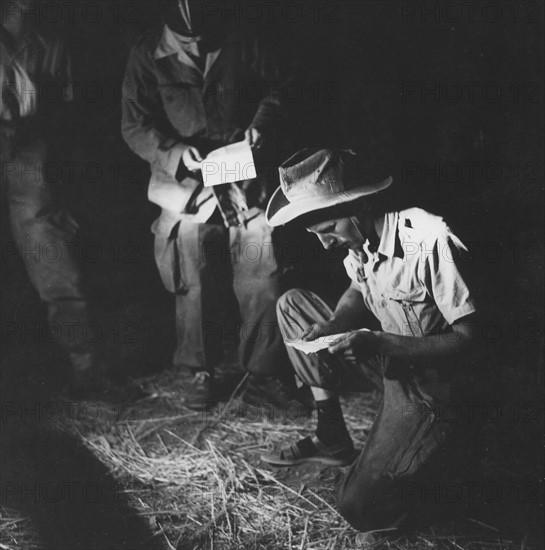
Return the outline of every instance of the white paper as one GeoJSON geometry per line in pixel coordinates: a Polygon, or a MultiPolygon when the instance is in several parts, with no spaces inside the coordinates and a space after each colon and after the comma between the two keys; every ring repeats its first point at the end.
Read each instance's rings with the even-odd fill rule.
{"type": "MultiPolygon", "coordinates": [[[[339,339],[353,332],[358,332],[356,331],[341,333],[320,337],[312,341],[296,340],[284,340],[284,343],[288,346],[292,347],[305,353],[306,354],[315,353],[321,350],[326,349],[335,342],[335,340],[339,339]]],[[[359,331],[367,331],[369,330],[364,328],[359,331]]]]}
{"type": "Polygon", "coordinates": [[[201,163],[201,170],[204,186],[207,187],[250,179],[256,178],[256,171],[251,147],[247,141],[241,141],[212,151],[201,163]]]}

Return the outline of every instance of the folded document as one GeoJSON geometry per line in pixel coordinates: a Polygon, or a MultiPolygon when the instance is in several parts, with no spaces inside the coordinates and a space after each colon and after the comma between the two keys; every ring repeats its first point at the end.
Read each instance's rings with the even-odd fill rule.
{"type": "Polygon", "coordinates": [[[201,170],[204,186],[207,187],[246,180],[256,178],[256,171],[251,147],[247,141],[242,141],[222,147],[211,152],[208,155],[201,163],[201,170]]]}
{"type": "MultiPolygon", "coordinates": [[[[305,354],[316,353],[331,346],[335,341],[344,337],[353,332],[358,332],[356,331],[347,332],[324,336],[318,338],[312,341],[296,340],[284,340],[285,344],[305,353],[305,354]]],[[[358,329],[361,331],[368,331],[368,329],[358,329]]]]}

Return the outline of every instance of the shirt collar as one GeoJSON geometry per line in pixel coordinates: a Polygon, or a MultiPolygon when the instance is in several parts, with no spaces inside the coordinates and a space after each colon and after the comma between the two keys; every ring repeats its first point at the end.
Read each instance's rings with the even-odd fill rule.
{"type": "Polygon", "coordinates": [[[381,238],[377,249],[378,253],[388,258],[393,257],[399,249],[397,246],[399,241],[398,234],[398,221],[399,217],[398,212],[389,212],[384,215],[384,223],[381,238]]]}
{"type": "Polygon", "coordinates": [[[363,245],[361,253],[353,252],[355,255],[364,266],[377,265],[381,258],[391,258],[397,255],[403,258],[403,250],[399,239],[398,230],[398,224],[399,216],[398,212],[389,212],[384,215],[384,220],[382,234],[376,250],[372,248],[368,238],[363,245]]]}
{"type": "Polygon", "coordinates": [[[164,26],[163,32],[156,49],[154,53],[154,59],[160,59],[172,55],[178,55],[183,54],[187,51],[190,51],[191,53],[198,54],[197,47],[200,37],[188,37],[175,33],[166,25],[164,26]]]}
{"type": "MultiPolygon", "coordinates": [[[[202,37],[188,37],[175,33],[165,24],[163,32],[156,49],[154,53],[154,59],[158,60],[171,55],[177,55],[180,62],[193,68],[203,75],[202,70],[196,64],[189,54],[199,57],[198,44],[202,37]]],[[[207,53],[204,71],[204,76],[206,76],[221,52],[221,47],[216,50],[207,53]]]]}

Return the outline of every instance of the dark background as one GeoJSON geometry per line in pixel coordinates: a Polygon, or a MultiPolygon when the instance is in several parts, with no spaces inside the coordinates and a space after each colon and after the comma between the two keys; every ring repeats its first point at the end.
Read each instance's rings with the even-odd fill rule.
{"type": "MultiPolygon", "coordinates": [[[[282,157],[304,146],[322,145],[348,147],[357,151],[369,166],[386,168],[395,177],[392,198],[399,205],[422,206],[444,217],[469,248],[475,287],[480,298],[484,318],[478,329],[484,337],[502,401],[518,404],[532,422],[540,416],[543,380],[543,16],[540,2],[487,2],[470,11],[465,2],[227,2],[236,12],[224,12],[231,22],[255,27],[270,41],[285,72],[293,76],[295,86],[287,97],[288,119],[279,143],[282,157]]],[[[152,238],[149,228],[159,209],[146,201],[148,166],[130,152],[120,136],[120,92],[124,69],[131,45],[143,31],[158,22],[157,1],[78,1],[72,11],[38,13],[41,23],[67,36],[74,55],[76,90],[74,135],[67,136],[66,158],[76,163],[76,177],[65,177],[63,193],[81,227],[82,259],[93,310],[110,337],[105,346],[119,367],[140,375],[155,372],[167,365],[174,342],[173,301],[161,286],[152,255],[152,238]]],[[[303,242],[303,255],[294,257],[286,284],[303,284],[334,298],[344,290],[347,280],[338,258],[320,251],[318,243],[296,228],[280,233],[284,242],[303,242]]],[[[42,311],[17,257],[3,258],[3,320],[35,319],[42,311]]],[[[3,338],[5,347],[18,347],[20,342],[3,338]]]]}

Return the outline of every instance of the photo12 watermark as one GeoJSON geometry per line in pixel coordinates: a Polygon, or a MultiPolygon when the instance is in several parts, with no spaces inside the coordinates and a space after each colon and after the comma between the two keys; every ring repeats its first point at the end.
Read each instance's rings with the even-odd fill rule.
{"type": "Polygon", "coordinates": [[[401,3],[400,17],[403,24],[417,25],[452,25],[460,23],[466,23],[477,24],[481,23],[496,24],[503,22],[530,24],[535,24],[539,23],[543,5],[536,1],[522,1],[512,0],[502,1],[496,0],[492,1],[470,0],[455,1],[451,0],[424,0],[420,1],[404,0],[401,3]]]}
{"type": "Polygon", "coordinates": [[[541,104],[541,85],[538,81],[511,82],[507,83],[496,81],[443,81],[421,80],[419,81],[406,81],[401,83],[401,98],[402,104],[442,104],[446,105],[467,104],[495,104],[504,103],[516,105],[521,104],[541,104]]]}

